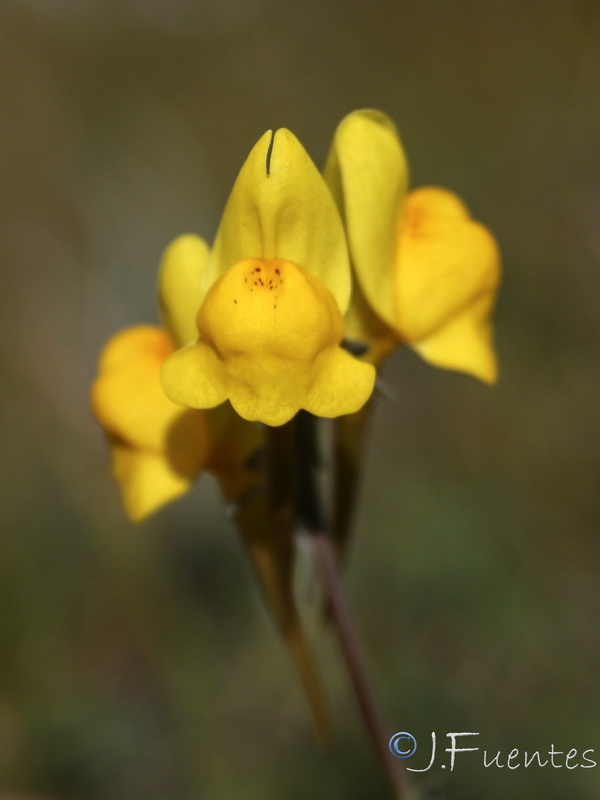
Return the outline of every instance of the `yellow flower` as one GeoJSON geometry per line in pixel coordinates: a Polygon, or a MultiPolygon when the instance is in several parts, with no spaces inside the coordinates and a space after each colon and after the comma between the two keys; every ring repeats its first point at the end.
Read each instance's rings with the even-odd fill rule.
{"type": "Polygon", "coordinates": [[[140,521],[166,504],[188,491],[201,470],[206,469],[216,476],[226,497],[231,501],[259,481],[260,476],[247,467],[247,460],[262,442],[260,432],[254,425],[242,421],[229,407],[208,412],[183,408],[169,400],[160,384],[160,371],[165,359],[179,347],[195,338],[196,330],[194,322],[200,288],[200,276],[209,251],[206,245],[198,236],[182,236],[165,254],[160,272],[159,290],[164,329],[148,325],[132,327],[117,334],[106,344],[100,359],[98,376],[92,388],[92,410],[109,435],[113,472],[120,486],[126,512],[132,521],[140,521]]]}
{"type": "Polygon", "coordinates": [[[424,188],[408,193],[408,173],[406,159],[394,125],[385,114],[373,111],[358,111],[347,116],[338,126],[325,169],[325,176],[345,221],[351,257],[360,288],[356,293],[347,320],[347,335],[369,342],[373,346],[372,361],[378,361],[400,343],[408,343],[427,361],[437,366],[464,371],[490,383],[496,380],[497,369],[489,318],[499,280],[499,255],[495,241],[486,228],[471,219],[465,206],[455,194],[439,188],[424,188]]]}
{"type": "Polygon", "coordinates": [[[110,437],[113,472],[121,488],[125,510],[132,521],[140,521],[166,503],[186,492],[206,462],[210,451],[211,438],[205,414],[176,406],[165,395],[159,380],[161,364],[175,348],[169,337],[160,327],[138,326],[123,331],[114,336],[105,347],[100,360],[98,376],[92,388],[92,407],[95,415],[110,437]]]}
{"type": "MultiPolygon", "coordinates": [[[[243,418],[277,426],[287,422],[301,407],[318,416],[331,417],[354,412],[364,404],[373,390],[375,372],[371,365],[357,361],[339,346],[344,336],[343,316],[348,306],[350,293],[350,268],[342,221],[324,181],[296,138],[286,129],[266,133],[252,150],[237,179],[223,216],[213,249],[206,259],[198,258],[189,236],[174,242],[163,263],[163,276],[196,275],[200,289],[192,294],[196,305],[198,339],[167,358],[162,370],[163,388],[173,402],[193,408],[212,408],[227,400],[243,418]]],[[[172,306],[192,304],[183,279],[161,280],[172,306]]]]}

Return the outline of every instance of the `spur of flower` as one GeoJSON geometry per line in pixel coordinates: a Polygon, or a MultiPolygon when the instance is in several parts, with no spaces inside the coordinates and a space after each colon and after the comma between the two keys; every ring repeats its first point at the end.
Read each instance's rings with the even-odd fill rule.
{"type": "Polygon", "coordinates": [[[357,287],[347,318],[347,335],[371,344],[370,360],[377,363],[399,344],[408,344],[427,361],[436,366],[467,372],[490,384],[496,380],[497,371],[490,317],[499,280],[500,260],[495,240],[486,228],[473,220],[463,202],[454,194],[444,189],[429,187],[408,191],[408,172],[406,158],[394,124],[384,113],[363,109],[348,115],[337,128],[324,173],[344,220],[357,287]]]}
{"type": "Polygon", "coordinates": [[[349,305],[351,276],[346,240],[340,216],[325,182],[296,138],[286,128],[266,133],[254,147],[239,174],[226,207],[213,247],[201,270],[197,318],[197,340],[169,355],[162,368],[162,384],[168,397],[180,406],[209,409],[229,400],[236,412],[246,420],[257,420],[271,426],[281,426],[302,409],[322,418],[354,413],[365,403],[373,390],[375,371],[371,365],[357,360],[340,346],[344,337],[344,315],[349,305]]]}

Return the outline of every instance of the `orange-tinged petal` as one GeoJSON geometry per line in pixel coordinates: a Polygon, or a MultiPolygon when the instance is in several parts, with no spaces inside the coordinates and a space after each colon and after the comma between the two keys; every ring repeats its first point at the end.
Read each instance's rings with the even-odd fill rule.
{"type": "Polygon", "coordinates": [[[112,338],[105,348],[100,360],[99,374],[92,388],[92,405],[94,413],[109,435],[115,476],[120,485],[127,513],[134,521],[140,519],[186,491],[208,458],[212,440],[205,414],[178,406],[167,398],[160,384],[160,367],[167,355],[173,351],[173,344],[165,332],[153,326],[140,326],[123,331],[112,338]]]}
{"type": "Polygon", "coordinates": [[[109,342],[101,359],[99,373],[92,390],[92,404],[95,415],[110,433],[135,447],[158,452],[177,451],[179,459],[187,459],[193,463],[201,461],[206,453],[208,436],[200,416],[184,416],[181,408],[168,399],[160,384],[160,367],[167,355],[174,350],[168,335],[159,329],[149,326],[141,326],[120,332],[109,342]]]}
{"type": "Polygon", "coordinates": [[[100,356],[98,368],[100,373],[106,372],[136,358],[141,353],[152,353],[158,360],[167,356],[173,349],[172,342],[162,329],[151,325],[141,325],[128,328],[114,335],[105,345],[100,356]]]}
{"type": "Polygon", "coordinates": [[[429,186],[424,186],[410,192],[407,201],[405,213],[416,221],[425,217],[433,218],[470,219],[470,212],[460,197],[454,193],[444,188],[429,186]]]}
{"type": "Polygon", "coordinates": [[[495,358],[492,347],[490,325],[488,321],[499,280],[500,267],[498,250],[494,239],[487,229],[469,218],[466,208],[456,196],[444,190],[428,188],[415,191],[409,195],[405,214],[399,237],[395,271],[395,290],[397,310],[396,330],[401,338],[415,347],[421,355],[433,363],[469,372],[487,381],[493,381],[495,373],[495,358]]]}

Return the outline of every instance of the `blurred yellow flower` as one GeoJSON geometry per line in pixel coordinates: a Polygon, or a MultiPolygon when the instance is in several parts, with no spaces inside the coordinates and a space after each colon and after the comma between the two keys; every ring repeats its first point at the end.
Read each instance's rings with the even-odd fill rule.
{"type": "MultiPolygon", "coordinates": [[[[162,371],[162,385],[172,402],[194,408],[212,408],[229,399],[234,409],[246,420],[257,420],[272,426],[283,425],[301,408],[323,418],[352,413],[364,404],[373,390],[375,371],[371,365],[359,362],[340,347],[344,334],[343,316],[348,306],[350,293],[350,267],[342,222],[326,184],[296,138],[286,129],[266,133],[253,148],[239,175],[229,198],[212,251],[204,256],[191,236],[175,241],[163,261],[161,287],[172,309],[191,306],[191,296],[199,309],[196,322],[200,338],[166,358],[162,371]],[[194,274],[197,285],[192,293],[185,289],[186,281],[178,276],[194,274]]],[[[180,337],[189,339],[192,334],[188,329],[180,337]]],[[[182,327],[172,320],[171,329],[182,327]]]]}
{"type": "Polygon", "coordinates": [[[206,417],[202,412],[183,409],[170,401],[163,392],[159,379],[161,364],[175,348],[169,337],[160,327],[138,326],[123,331],[114,336],[105,347],[101,356],[98,376],[92,388],[92,410],[110,437],[113,472],[121,488],[125,510],[132,521],[141,520],[168,502],[186,492],[206,462],[210,451],[211,437],[206,417]]]}
{"type": "Polygon", "coordinates": [[[125,510],[131,521],[141,521],[167,503],[186,493],[202,469],[211,472],[217,479],[226,498],[231,501],[259,482],[261,477],[248,463],[252,455],[262,443],[261,431],[256,426],[243,420],[228,407],[208,412],[184,408],[167,399],[160,383],[160,372],[163,362],[175,349],[175,344],[163,329],[152,326],[136,326],[118,333],[106,345],[101,356],[98,375],[92,389],[92,407],[94,414],[109,435],[113,473],[120,486],[125,510]]]}
{"type": "Polygon", "coordinates": [[[190,235],[181,237],[165,253],[159,273],[159,296],[163,328],[147,325],[133,327],[116,334],[106,345],[101,355],[98,373],[91,395],[93,413],[105,429],[110,441],[113,473],[120,486],[126,512],[132,521],[140,521],[189,490],[201,470],[208,470],[217,478],[227,499],[232,501],[257,482],[260,476],[246,465],[263,440],[257,427],[240,419],[229,406],[209,412],[184,408],[172,402],[165,394],[160,382],[160,371],[165,359],[179,347],[195,338],[196,329],[194,321],[199,301],[200,279],[209,250],[201,238],[190,235]]]}
{"type": "Polygon", "coordinates": [[[496,380],[497,370],[490,320],[500,272],[499,253],[494,239],[487,229],[471,219],[467,209],[458,197],[444,189],[424,187],[408,194],[408,172],[406,160],[395,126],[387,116],[379,112],[364,110],[349,114],[338,126],[324,173],[345,222],[352,262],[359,285],[348,313],[346,330],[349,337],[369,342],[372,346],[371,360],[376,363],[399,344],[407,343],[429,362],[437,366],[464,371],[490,383],[496,380]]]}

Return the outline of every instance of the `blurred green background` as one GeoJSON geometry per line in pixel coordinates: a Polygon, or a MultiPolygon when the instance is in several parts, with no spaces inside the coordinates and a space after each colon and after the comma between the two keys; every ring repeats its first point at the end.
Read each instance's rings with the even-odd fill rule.
{"type": "MultiPolygon", "coordinates": [[[[0,610],[0,795],[88,800],[377,799],[386,795],[333,646],[323,650],[339,738],[331,754],[318,749],[293,671],[258,597],[247,562],[209,477],[193,493],[140,527],[126,523],[110,476],[104,439],[87,406],[98,353],[109,335],[128,324],[155,321],[155,271],[162,249],[176,235],[191,230],[211,239],[236,173],[256,139],[269,127],[289,126],[321,165],[336,123],[355,107],[378,107],[397,119],[409,157],[414,185],[435,183],[456,190],[497,236],[503,253],[504,279],[496,316],[501,382],[492,390],[463,375],[432,369],[406,349],[389,359],[384,377],[396,397],[378,403],[347,579],[349,597],[390,730],[412,731],[427,754],[430,732],[475,731],[487,751],[600,749],[600,551],[598,542],[600,443],[600,6],[596,0],[424,0],[416,2],[215,0],[0,0],[1,459],[0,610]]],[[[483,768],[481,754],[464,754],[452,774],[437,767],[423,776],[423,784],[456,800],[598,798],[600,769],[483,768]]]]}

